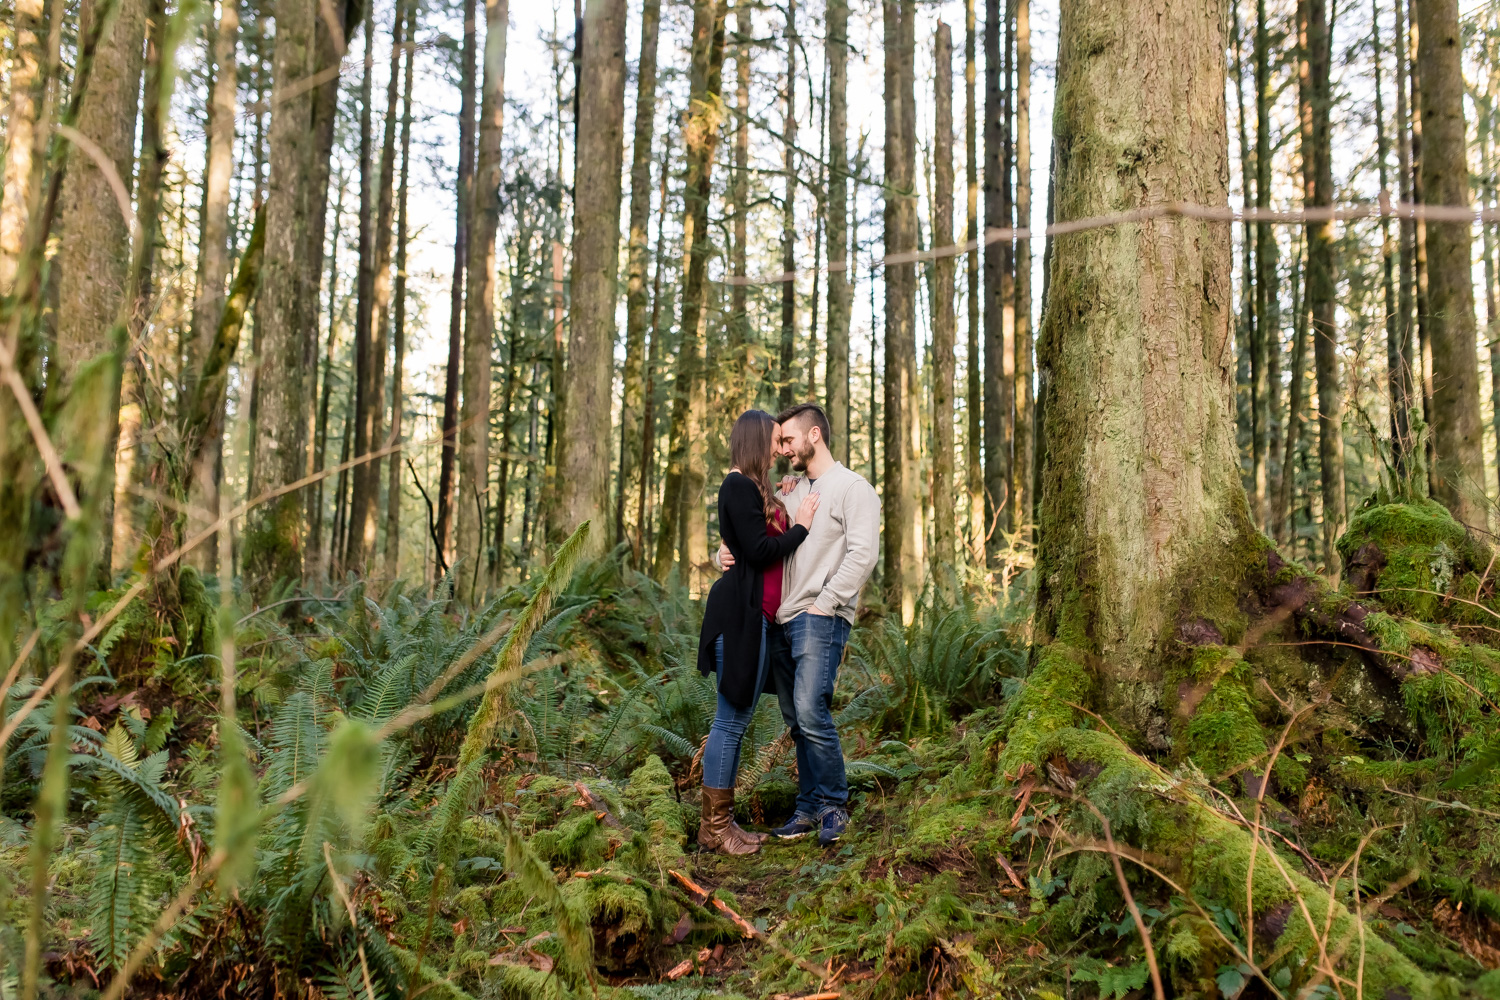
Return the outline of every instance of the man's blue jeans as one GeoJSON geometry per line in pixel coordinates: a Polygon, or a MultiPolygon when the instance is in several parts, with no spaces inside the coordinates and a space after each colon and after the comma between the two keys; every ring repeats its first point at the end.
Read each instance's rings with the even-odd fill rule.
{"type": "Polygon", "coordinates": [[[840,617],[801,613],[767,636],[772,650],[770,669],[775,680],[781,713],[795,744],[799,776],[797,812],[815,820],[832,807],[846,808],[848,795],[842,748],[831,710],[831,701],[844,649],[850,633],[850,624],[840,617]]]}

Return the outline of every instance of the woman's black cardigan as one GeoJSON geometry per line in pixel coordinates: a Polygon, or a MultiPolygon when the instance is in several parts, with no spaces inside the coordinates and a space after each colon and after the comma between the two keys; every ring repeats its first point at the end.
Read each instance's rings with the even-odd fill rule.
{"type": "Polygon", "coordinates": [[[762,607],[764,570],[788,557],[807,536],[807,528],[794,523],[783,535],[775,536],[768,533],[762,498],[754,480],[733,471],[724,479],[718,494],[721,535],[736,561],[708,592],[697,660],[700,672],[710,674],[716,670],[715,641],[722,634],[724,641],[724,668],[718,691],[733,705],[741,710],[752,706],[759,693],[755,686],[760,659],[762,607]]]}

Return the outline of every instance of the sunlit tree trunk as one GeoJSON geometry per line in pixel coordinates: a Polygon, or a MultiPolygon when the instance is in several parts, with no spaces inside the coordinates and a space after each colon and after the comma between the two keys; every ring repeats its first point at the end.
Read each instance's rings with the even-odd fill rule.
{"type": "Polygon", "coordinates": [[[666,581],[676,564],[673,552],[679,548],[684,582],[695,592],[700,586],[699,574],[708,557],[704,493],[706,478],[706,445],[703,426],[706,418],[705,347],[707,328],[707,265],[713,249],[708,230],[713,158],[719,138],[722,65],[726,8],[722,0],[695,0],[690,79],[691,110],[683,128],[687,163],[684,191],[683,280],[678,358],[662,509],[652,574],[659,581],[666,581]]]}
{"type": "Polygon", "coordinates": [[[465,32],[461,61],[459,129],[454,260],[450,292],[449,338],[445,375],[441,432],[442,430],[436,524],[437,548],[434,569],[439,576],[452,566],[452,542],[455,498],[454,471],[459,442],[459,405],[462,376],[463,327],[468,237],[474,166],[474,101],[476,74],[477,0],[465,0],[465,32]]]}
{"type": "MultiPolygon", "coordinates": [[[[1230,234],[1223,222],[1165,218],[1106,228],[1057,237],[1040,344],[1040,366],[1049,373],[1038,604],[1041,633],[1099,656],[1103,701],[1127,722],[1145,726],[1139,689],[1174,638],[1183,593],[1204,584],[1208,566],[1225,566],[1226,551],[1241,552],[1256,534],[1240,479],[1235,435],[1230,234]]],[[[1064,0],[1060,21],[1055,213],[1063,221],[1172,203],[1226,204],[1228,171],[1224,92],[1226,11],[1220,3],[1183,4],[1165,0],[1064,0]],[[1153,66],[1149,81],[1138,71],[1153,66]]]]}
{"type": "MultiPolygon", "coordinates": [[[[645,525],[636,523],[632,534],[627,526],[627,513],[634,513],[638,506],[637,495],[645,487],[641,453],[645,376],[646,331],[649,307],[648,272],[650,261],[650,236],[653,146],[656,105],[657,57],[660,30],[660,0],[645,0],[642,13],[631,174],[631,195],[627,251],[626,336],[621,415],[621,444],[617,508],[615,519],[617,540],[630,539],[635,562],[638,567],[643,553],[640,535],[645,525]]],[[[741,11],[742,21],[749,16],[741,11]]]]}
{"type": "MultiPolygon", "coordinates": [[[[1274,228],[1266,221],[1255,227],[1255,310],[1259,348],[1267,373],[1262,405],[1263,437],[1267,439],[1264,461],[1267,485],[1263,492],[1258,486],[1254,507],[1258,521],[1265,530],[1274,530],[1276,501],[1282,476],[1281,441],[1278,433],[1280,404],[1280,301],[1278,283],[1278,245],[1274,228]]],[[[1262,210],[1269,209],[1272,183],[1271,109],[1276,97],[1270,73],[1270,29],[1267,21],[1266,0],[1257,0],[1254,42],[1254,74],[1256,97],[1255,205],[1262,210]]]]}
{"type": "MultiPolygon", "coordinates": [[[[932,478],[931,499],[934,516],[931,572],[934,583],[950,594],[956,593],[956,522],[954,480],[954,388],[956,319],[954,309],[955,257],[947,253],[934,261],[932,336],[932,478]]],[[[946,247],[953,243],[953,168],[952,33],[947,23],[938,24],[934,45],[935,114],[932,151],[934,166],[932,240],[934,247],[946,247]]]]}
{"type": "Polygon", "coordinates": [[[827,338],[825,371],[826,405],[833,437],[833,451],[847,467],[851,461],[849,334],[852,297],[850,277],[848,162],[848,29],[849,9],[847,0],[828,0],[825,53],[829,76],[828,109],[827,259],[829,264],[827,302],[827,338]]]}
{"type": "Polygon", "coordinates": [[[624,130],[626,0],[587,0],[582,45],[578,124],[567,382],[567,396],[570,408],[567,436],[560,442],[560,514],[562,530],[569,535],[584,521],[593,521],[587,550],[596,554],[607,549],[610,540],[605,515],[608,510],[610,450],[602,444],[610,440],[616,304],[618,299],[619,227],[624,130]]]}
{"type": "MultiPolygon", "coordinates": [[[[235,117],[237,104],[239,11],[238,0],[221,0],[218,22],[213,35],[213,75],[207,110],[207,146],[196,297],[192,317],[191,349],[186,370],[192,372],[203,360],[215,335],[224,306],[231,269],[230,186],[234,167],[235,117]]],[[[189,471],[193,478],[190,507],[211,512],[218,510],[220,442],[214,439],[201,465],[189,471]]],[[[216,564],[217,545],[206,544],[196,547],[189,556],[201,570],[210,571],[216,564]]]]}
{"type": "Polygon", "coordinates": [[[472,605],[483,598],[487,567],[483,544],[487,505],[492,342],[494,329],[495,248],[500,209],[501,147],[504,112],[504,79],[507,44],[508,0],[485,0],[486,26],[476,164],[472,193],[466,287],[459,483],[457,497],[456,594],[460,600],[472,605]]]}
{"type": "MultiPolygon", "coordinates": [[[[1435,495],[1462,522],[1484,530],[1489,526],[1484,491],[1483,430],[1480,413],[1476,322],[1472,278],[1470,221],[1446,222],[1429,220],[1426,225],[1429,336],[1432,364],[1432,427],[1435,495]]],[[[1425,205],[1469,208],[1470,198],[1463,100],[1462,46],[1457,0],[1424,0],[1414,5],[1419,29],[1418,59],[1421,69],[1422,133],[1421,182],[1425,205]]]]}
{"type": "MultiPolygon", "coordinates": [[[[302,324],[314,321],[302,313],[308,301],[304,292],[309,208],[306,198],[312,167],[308,138],[313,128],[314,92],[303,83],[318,67],[315,20],[318,8],[314,0],[277,0],[271,121],[269,131],[270,178],[266,204],[266,248],[258,317],[257,421],[253,473],[254,487],[263,490],[289,484],[301,477],[304,465],[302,324]]],[[[243,548],[243,569],[252,593],[263,598],[279,581],[300,578],[302,570],[302,500],[296,493],[288,493],[254,508],[248,516],[243,548]]]]}
{"type": "MultiPolygon", "coordinates": [[[[68,399],[75,377],[90,363],[114,350],[110,332],[122,306],[130,276],[132,223],[116,195],[112,180],[131,192],[135,175],[135,146],[147,19],[146,0],[120,0],[100,39],[90,79],[81,104],[76,129],[96,146],[113,170],[113,179],[83,150],[74,150],[61,188],[57,212],[58,245],[52,278],[57,288],[55,366],[50,374],[48,393],[57,400],[68,399]]],[[[127,470],[134,457],[135,432],[140,420],[134,391],[124,393],[125,424],[131,429],[119,456],[127,470]]],[[[105,406],[110,455],[114,455],[122,417],[113,406],[105,406]]],[[[96,2],[89,0],[80,14],[80,34],[87,34],[96,2]]],[[[102,541],[101,564],[107,569],[111,563],[112,532],[102,541]]],[[[104,524],[113,524],[112,499],[103,500],[104,524]]],[[[102,486],[113,496],[115,478],[102,486]]],[[[122,525],[130,538],[128,516],[122,525]]]]}
{"type": "MultiPolygon", "coordinates": [[[[391,439],[399,443],[402,437],[404,409],[403,369],[406,343],[407,277],[407,245],[409,237],[408,196],[410,164],[415,35],[417,11],[416,3],[406,4],[406,44],[401,121],[401,164],[397,202],[397,229],[395,251],[394,334],[391,403],[391,439]]],[[[385,551],[385,576],[395,580],[400,570],[401,485],[404,452],[391,455],[388,476],[385,551]]]]}
{"type": "MultiPolygon", "coordinates": [[[[918,495],[915,437],[920,433],[918,423],[916,351],[917,264],[886,265],[885,278],[883,541],[884,584],[888,606],[900,609],[903,621],[911,621],[921,583],[922,561],[921,501],[918,495]]],[[[918,243],[916,202],[914,60],[915,34],[915,0],[883,0],[885,111],[885,184],[884,201],[885,253],[889,255],[915,252],[918,243]]]]}
{"type": "Polygon", "coordinates": [[[46,73],[45,40],[48,22],[43,0],[14,0],[11,39],[10,80],[10,103],[7,110],[3,172],[3,192],[0,196],[0,297],[12,292],[31,210],[39,194],[46,140],[39,127],[46,73]]]}

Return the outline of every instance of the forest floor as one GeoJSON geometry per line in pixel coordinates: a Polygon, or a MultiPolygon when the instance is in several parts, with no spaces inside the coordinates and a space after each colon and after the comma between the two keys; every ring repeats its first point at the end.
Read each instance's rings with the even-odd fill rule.
{"type": "MultiPolygon", "coordinates": [[[[974,591],[954,606],[927,601],[910,627],[870,613],[855,631],[835,699],[852,788],[852,824],[839,844],[769,842],[758,855],[732,859],[696,849],[698,760],[714,709],[714,684],[696,673],[696,605],[607,559],[580,567],[567,585],[537,577],[471,614],[399,587],[376,599],[356,582],[283,618],[229,601],[213,623],[220,594],[185,575],[195,627],[168,624],[147,604],[104,637],[67,710],[73,775],[57,848],[37,862],[34,812],[58,705],[49,697],[22,720],[4,763],[0,917],[4,994],[22,981],[28,934],[40,942],[41,995],[97,995],[137,953],[128,995],[366,997],[866,998],[988,996],[1127,1000],[1162,993],[1176,998],[1500,996],[1500,654],[1486,643],[1500,615],[1488,554],[1429,501],[1367,505],[1346,535],[1349,584],[1339,593],[1271,557],[1263,593],[1297,596],[1295,615],[1247,599],[1216,623],[1183,628],[1175,677],[1182,704],[1159,731],[1117,731],[1085,706],[1091,674],[1061,646],[1030,650],[1025,593],[974,591]],[[430,694],[482,690],[500,640],[529,620],[521,674],[503,689],[496,740],[474,773],[454,764],[475,702],[430,694]],[[236,647],[237,726],[225,729],[215,648],[227,625],[236,647]]],[[[785,819],[795,792],[794,763],[772,698],[758,708],[741,757],[740,822],[763,829],[785,819]]],[[[12,714],[36,682],[20,681],[5,708],[12,714]]]]}

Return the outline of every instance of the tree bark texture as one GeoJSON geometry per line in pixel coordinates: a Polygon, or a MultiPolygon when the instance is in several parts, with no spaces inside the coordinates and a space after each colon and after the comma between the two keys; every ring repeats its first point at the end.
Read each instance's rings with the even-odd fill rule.
{"type": "Polygon", "coordinates": [[[40,129],[46,76],[45,39],[48,27],[44,0],[14,0],[12,44],[3,172],[3,192],[0,196],[0,296],[11,294],[24,245],[30,214],[39,196],[45,152],[45,136],[40,129]]]}
{"type": "MultiPolygon", "coordinates": [[[[269,172],[262,292],[257,309],[259,347],[256,378],[257,408],[253,478],[256,489],[265,490],[291,483],[302,475],[304,455],[302,326],[305,321],[316,323],[315,317],[302,316],[307,300],[304,289],[310,207],[307,201],[313,163],[308,138],[313,131],[314,91],[302,88],[318,66],[315,23],[318,9],[315,0],[277,0],[271,123],[269,129],[269,172]]],[[[253,594],[262,598],[280,581],[302,575],[302,500],[291,492],[254,508],[248,516],[243,549],[243,570],[253,594]]]]}
{"type": "Polygon", "coordinates": [[[669,451],[656,553],[651,572],[657,581],[666,581],[675,566],[674,553],[680,548],[684,585],[695,592],[708,557],[705,508],[706,446],[704,435],[706,404],[707,265],[712,252],[708,229],[713,159],[721,126],[721,85],[726,7],[723,0],[695,0],[690,78],[690,110],[683,129],[687,164],[684,189],[683,278],[678,362],[669,435],[669,451]]]}
{"type": "MultiPolygon", "coordinates": [[[[1098,654],[1106,676],[1105,702],[1131,719],[1132,691],[1173,639],[1184,597],[1204,585],[1207,568],[1256,537],[1240,478],[1235,434],[1230,231],[1224,223],[1165,218],[1056,237],[1039,357],[1047,392],[1038,605],[1041,634],[1098,654]]],[[[1061,9],[1056,129],[1055,211],[1059,222],[1174,202],[1225,205],[1228,172],[1224,89],[1226,12],[1221,3],[1181,4],[1165,0],[1065,0],[1061,9]]]]}
{"type": "Polygon", "coordinates": [[[1010,228],[1011,222],[1006,194],[1008,163],[1006,137],[1009,121],[1004,97],[1008,84],[1003,72],[1002,40],[1006,35],[1006,7],[998,0],[986,0],[985,34],[984,210],[986,235],[983,253],[984,393],[984,450],[985,532],[987,559],[993,560],[1003,539],[1000,532],[1013,499],[1009,494],[1011,440],[1008,433],[1012,409],[1013,372],[1005,369],[1006,346],[1014,332],[1007,327],[1013,316],[1012,288],[1006,276],[1008,243],[990,240],[989,230],[1010,228]]]}
{"type": "Polygon", "coordinates": [[[486,520],[489,458],[489,428],[496,263],[496,238],[500,209],[502,134],[504,115],[504,80],[507,43],[508,0],[484,0],[486,25],[476,163],[472,192],[466,282],[459,482],[455,502],[457,506],[456,593],[460,600],[471,605],[483,599],[488,570],[483,537],[486,520]]]}
{"type": "MultiPolygon", "coordinates": [[[[395,248],[394,334],[391,403],[391,440],[397,444],[402,440],[404,402],[403,375],[406,336],[407,282],[407,246],[409,235],[408,205],[416,19],[417,5],[413,2],[406,5],[404,77],[401,119],[401,164],[397,202],[397,231],[395,248]]],[[[396,579],[400,568],[400,549],[402,453],[394,453],[389,461],[385,550],[385,577],[396,579]]]]}
{"type": "Polygon", "coordinates": [[[586,545],[594,555],[609,548],[609,535],[604,518],[608,510],[610,449],[602,444],[610,440],[616,304],[618,298],[619,226],[624,130],[626,0],[588,0],[585,7],[578,112],[578,135],[567,379],[568,418],[567,435],[560,443],[560,515],[563,532],[570,534],[586,520],[594,523],[586,545]]]}
{"type": "Polygon", "coordinates": [[[787,59],[782,98],[783,104],[783,179],[781,248],[783,277],[780,287],[781,297],[780,350],[777,374],[778,388],[778,407],[783,410],[790,406],[798,394],[795,369],[796,345],[796,225],[795,202],[798,183],[796,158],[798,128],[796,102],[797,60],[796,0],[787,0],[784,40],[787,59]]]}
{"type": "MultiPolygon", "coordinates": [[[[1485,530],[1488,525],[1484,488],[1483,431],[1480,412],[1476,319],[1472,279],[1472,236],[1469,222],[1426,222],[1426,237],[1428,338],[1432,361],[1432,410],[1430,421],[1435,458],[1432,473],[1436,496],[1461,522],[1485,530]]],[[[1464,110],[1464,84],[1457,0],[1424,0],[1414,4],[1419,35],[1418,52],[1421,80],[1422,155],[1420,165],[1423,200],[1428,205],[1470,207],[1464,110]]]]}
{"type": "MultiPolygon", "coordinates": [[[[986,533],[982,415],[984,410],[980,330],[981,300],[979,275],[982,252],[977,246],[965,255],[966,267],[967,341],[966,364],[966,405],[967,427],[966,478],[969,513],[969,548],[975,565],[983,565],[986,533]]],[[[967,214],[966,239],[975,243],[979,234],[978,196],[979,190],[977,106],[976,95],[977,73],[977,37],[975,0],[965,0],[965,66],[966,204],[967,214]]]]}
{"type": "MultiPolygon", "coordinates": [[[[1014,275],[1014,343],[1016,382],[1014,393],[1014,460],[1012,477],[1016,525],[1026,525],[1034,520],[1036,503],[1032,478],[1033,458],[1033,340],[1031,322],[1031,239],[1022,239],[1015,242],[1014,275]]],[[[1031,201],[1029,121],[1031,46],[1029,19],[1030,0],[1015,0],[1015,50],[1016,68],[1015,91],[1015,216],[1017,228],[1030,228],[1031,201]]]]}
{"type": "MultiPolygon", "coordinates": [[[[946,254],[934,260],[932,335],[932,485],[930,494],[934,517],[931,568],[933,582],[951,596],[957,593],[956,555],[956,504],[954,486],[954,391],[956,319],[954,305],[956,258],[946,254]]],[[[934,45],[935,112],[933,138],[934,183],[932,233],[933,247],[943,247],[953,244],[954,178],[952,151],[953,140],[952,49],[951,28],[945,23],[938,24],[934,45]]]]}
{"type": "Polygon", "coordinates": [[[829,76],[828,109],[827,257],[828,263],[827,336],[825,370],[826,404],[832,435],[832,451],[847,466],[851,461],[849,335],[852,295],[850,282],[848,160],[848,0],[828,0],[825,53],[829,76]]]}
{"type": "MultiPolygon", "coordinates": [[[[916,358],[916,323],[917,265],[913,263],[885,266],[884,421],[883,568],[887,605],[901,612],[903,622],[911,622],[921,584],[922,560],[921,500],[918,496],[915,437],[919,434],[916,358]]],[[[884,239],[886,256],[916,251],[918,240],[915,153],[915,99],[914,92],[915,0],[883,0],[885,113],[885,150],[884,239]]]]}
{"type": "MultiPolygon", "coordinates": [[[[650,263],[650,236],[653,146],[656,105],[657,58],[660,30],[660,0],[645,0],[642,13],[631,173],[631,199],[628,220],[625,359],[622,376],[621,445],[617,510],[615,520],[617,540],[627,538],[627,512],[634,512],[638,505],[636,498],[644,483],[640,462],[645,378],[646,329],[649,309],[648,274],[650,263]]],[[[632,548],[639,566],[640,546],[636,537],[632,548]]],[[[645,527],[635,524],[636,536],[645,527]]]]}

